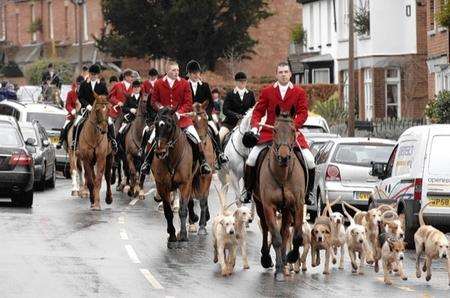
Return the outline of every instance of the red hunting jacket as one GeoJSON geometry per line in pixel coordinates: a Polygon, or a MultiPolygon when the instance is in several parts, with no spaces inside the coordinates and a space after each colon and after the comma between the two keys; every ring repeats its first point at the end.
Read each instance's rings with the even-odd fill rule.
{"type": "MultiPolygon", "coordinates": [[[[300,131],[300,129],[308,117],[308,103],[306,93],[303,89],[290,83],[284,99],[284,101],[281,97],[280,91],[277,83],[273,84],[273,85],[265,87],[260,93],[260,97],[256,104],[252,115],[251,124],[252,128],[258,128],[262,118],[267,113],[266,124],[270,125],[274,125],[276,117],[276,105],[280,106],[281,111],[290,111],[291,107],[294,106],[297,114],[294,119],[295,126],[298,132],[297,141],[298,145],[302,148],[309,148],[303,135],[300,131]]],[[[261,127],[259,144],[272,141],[273,135],[273,129],[261,127]]]]}
{"type": "MultiPolygon", "coordinates": [[[[151,97],[151,102],[153,106],[156,111],[163,107],[169,107],[176,110],[179,114],[191,112],[193,102],[191,89],[189,84],[187,80],[180,78],[176,79],[171,89],[166,77],[158,79],[154,87],[153,93],[151,97]]],[[[178,123],[181,128],[185,128],[193,124],[193,123],[190,117],[181,117],[178,123]]]]}
{"type": "Polygon", "coordinates": [[[120,102],[124,103],[125,105],[127,95],[131,95],[132,91],[131,83],[128,89],[126,87],[124,82],[119,82],[114,84],[109,93],[108,97],[111,104],[112,105],[109,111],[109,116],[114,119],[118,117],[118,116],[122,114],[121,107],[119,107],[113,108],[120,102]]]}
{"type": "Polygon", "coordinates": [[[142,84],[142,89],[143,93],[148,94],[146,95],[151,95],[153,92],[154,88],[149,80],[145,80],[142,84]]]}
{"type": "Polygon", "coordinates": [[[78,98],[78,96],[75,83],[74,85],[73,83],[71,91],[69,91],[67,95],[65,107],[68,113],[66,116],[66,119],[71,121],[75,119],[75,116],[71,114],[72,112],[72,110],[76,109],[76,102],[78,98]]]}

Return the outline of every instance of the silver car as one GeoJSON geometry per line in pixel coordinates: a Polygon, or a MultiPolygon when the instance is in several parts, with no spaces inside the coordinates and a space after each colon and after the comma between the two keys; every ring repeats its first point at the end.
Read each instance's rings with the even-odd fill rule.
{"type": "Polygon", "coordinates": [[[321,212],[325,203],[327,197],[331,202],[340,197],[345,201],[363,208],[367,208],[369,196],[374,186],[378,183],[379,179],[369,174],[371,170],[371,162],[385,162],[389,157],[396,142],[390,140],[373,138],[336,138],[328,141],[319,151],[315,156],[316,166],[316,170],[314,188],[311,199],[314,203],[310,208],[314,215],[321,212]]]}

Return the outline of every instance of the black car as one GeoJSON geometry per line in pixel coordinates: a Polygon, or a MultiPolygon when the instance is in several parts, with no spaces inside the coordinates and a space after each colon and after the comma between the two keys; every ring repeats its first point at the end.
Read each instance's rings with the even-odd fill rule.
{"type": "Polygon", "coordinates": [[[0,197],[4,197],[11,198],[15,205],[26,207],[31,207],[33,203],[34,168],[34,162],[32,156],[27,149],[37,141],[31,138],[24,142],[22,134],[15,119],[9,116],[0,116],[0,197]]]}
{"type": "Polygon", "coordinates": [[[44,190],[47,185],[50,188],[54,188],[56,179],[56,158],[55,147],[50,142],[45,128],[36,121],[32,122],[19,122],[20,129],[25,140],[30,139],[35,139],[36,141],[33,146],[27,148],[32,155],[34,160],[34,172],[35,190],[44,190]]]}

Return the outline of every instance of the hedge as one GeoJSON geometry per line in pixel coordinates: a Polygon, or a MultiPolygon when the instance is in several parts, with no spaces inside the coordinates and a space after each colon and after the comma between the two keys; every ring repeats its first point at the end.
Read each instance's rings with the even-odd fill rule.
{"type": "Polygon", "coordinates": [[[40,85],[42,82],[42,74],[47,68],[49,63],[53,63],[54,68],[56,72],[59,76],[63,84],[69,84],[73,81],[74,75],[74,67],[70,64],[58,59],[40,59],[35,62],[29,66],[25,70],[25,75],[30,85],[40,85]]]}

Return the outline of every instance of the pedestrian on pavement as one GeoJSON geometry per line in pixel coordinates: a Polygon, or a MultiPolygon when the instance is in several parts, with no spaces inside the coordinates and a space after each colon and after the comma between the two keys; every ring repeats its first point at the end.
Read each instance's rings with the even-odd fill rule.
{"type": "Polygon", "coordinates": [[[47,68],[42,74],[42,81],[43,91],[51,85],[55,85],[58,89],[62,89],[61,88],[62,83],[58,75],[54,68],[53,63],[49,63],[47,68]]]}

